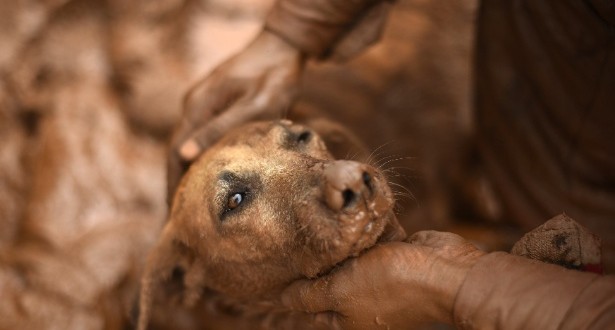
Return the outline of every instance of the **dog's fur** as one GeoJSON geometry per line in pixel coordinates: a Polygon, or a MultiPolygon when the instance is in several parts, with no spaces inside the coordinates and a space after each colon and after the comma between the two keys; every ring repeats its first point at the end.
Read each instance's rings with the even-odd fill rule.
{"type": "MultiPolygon", "coordinates": [[[[126,329],[146,253],[157,237],[165,216],[164,143],[180,114],[181,97],[187,87],[230,55],[241,49],[258,31],[272,0],[169,0],[149,2],[78,0],[30,1],[0,1],[0,137],[0,220],[0,285],[3,299],[0,305],[0,328],[55,329],[126,329]]],[[[432,202],[449,171],[457,167],[451,157],[462,139],[454,127],[457,110],[464,105],[472,31],[473,1],[448,3],[399,1],[391,16],[382,42],[345,66],[311,64],[305,75],[303,100],[311,106],[298,118],[296,107],[288,112],[292,119],[333,118],[355,133],[385,168],[398,171],[402,176],[391,175],[392,182],[409,186],[420,204],[410,199],[397,204],[398,217],[409,231],[437,227],[430,215],[444,209],[432,202]],[[416,161],[397,156],[416,156],[416,161]]],[[[344,141],[324,138],[333,155],[344,157],[357,152],[344,141]]],[[[156,317],[179,314],[163,305],[156,317]]],[[[191,324],[175,322],[171,329],[198,328],[191,324]]],[[[460,194],[453,201],[471,194],[460,194]]]]}
{"type": "Polygon", "coordinates": [[[286,121],[253,123],[230,132],[195,163],[183,179],[175,196],[169,221],[163,231],[157,245],[151,253],[142,283],[140,329],[145,329],[153,300],[179,299],[189,304],[197,300],[205,287],[241,303],[272,299],[287,285],[298,278],[312,278],[328,271],[338,263],[372,246],[379,240],[399,240],[405,238],[405,233],[398,223],[393,212],[394,199],[383,174],[373,167],[358,162],[335,161],[318,135],[306,127],[286,121]],[[363,187],[352,187],[352,176],[357,173],[363,175],[359,180],[363,187]],[[237,205],[231,200],[239,192],[243,199],[233,210],[228,204],[237,205]],[[353,189],[356,195],[343,197],[353,189]]]}

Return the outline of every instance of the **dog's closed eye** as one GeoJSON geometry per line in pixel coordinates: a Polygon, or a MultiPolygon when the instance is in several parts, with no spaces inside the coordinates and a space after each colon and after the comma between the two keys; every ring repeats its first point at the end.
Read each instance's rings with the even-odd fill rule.
{"type": "Polygon", "coordinates": [[[310,131],[303,131],[298,135],[296,140],[297,140],[298,143],[303,143],[303,144],[307,143],[311,140],[312,134],[310,131]]]}
{"type": "Polygon", "coordinates": [[[307,146],[310,145],[313,138],[313,133],[309,130],[301,128],[292,128],[285,127],[283,138],[282,146],[290,150],[305,151],[307,146]]]}

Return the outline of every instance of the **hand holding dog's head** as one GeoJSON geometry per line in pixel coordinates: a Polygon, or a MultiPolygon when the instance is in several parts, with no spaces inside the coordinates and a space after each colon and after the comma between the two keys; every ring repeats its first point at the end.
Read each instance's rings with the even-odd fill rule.
{"type": "Polygon", "coordinates": [[[175,196],[169,220],[156,247],[151,253],[143,281],[141,300],[141,321],[145,321],[154,295],[162,295],[161,299],[178,299],[188,304],[198,299],[203,289],[208,288],[234,298],[249,300],[273,297],[292,281],[300,278],[313,277],[329,270],[336,264],[372,246],[380,239],[401,239],[406,236],[393,215],[393,197],[382,174],[371,166],[357,162],[333,160],[319,136],[305,127],[284,121],[253,123],[230,132],[195,163],[183,179],[175,196]]]}

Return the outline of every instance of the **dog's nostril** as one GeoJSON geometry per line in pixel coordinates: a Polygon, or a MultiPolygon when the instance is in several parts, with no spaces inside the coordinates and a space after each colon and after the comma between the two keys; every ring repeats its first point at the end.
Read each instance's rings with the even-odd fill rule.
{"type": "Polygon", "coordinates": [[[368,186],[369,187],[371,186],[371,182],[372,178],[370,174],[366,172],[363,172],[362,177],[364,184],[368,186]]]}
{"type": "Polygon", "coordinates": [[[185,270],[178,266],[175,266],[172,271],[171,278],[172,282],[177,283],[183,283],[185,274],[185,270]]]}
{"type": "Polygon", "coordinates": [[[350,189],[346,189],[342,191],[343,203],[343,208],[345,208],[347,207],[354,202],[356,198],[356,194],[350,189]]]}
{"type": "Polygon", "coordinates": [[[355,209],[359,210],[363,205],[368,206],[374,199],[377,186],[377,173],[367,165],[352,161],[339,160],[329,163],[325,168],[323,172],[324,180],[324,195],[325,201],[330,208],[335,211],[353,211],[349,209],[355,209]]]}

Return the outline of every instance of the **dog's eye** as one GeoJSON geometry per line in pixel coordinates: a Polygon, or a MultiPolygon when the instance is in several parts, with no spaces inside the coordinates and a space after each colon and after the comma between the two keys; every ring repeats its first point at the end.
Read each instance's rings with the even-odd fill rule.
{"type": "Polygon", "coordinates": [[[227,210],[232,210],[238,207],[243,201],[245,197],[245,193],[232,193],[227,202],[227,210]]]}
{"type": "Polygon", "coordinates": [[[226,217],[231,215],[236,212],[241,212],[243,208],[245,208],[244,204],[250,201],[249,194],[249,190],[236,190],[228,194],[225,200],[221,203],[220,207],[220,212],[219,216],[221,221],[225,221],[226,217]]]}
{"type": "Polygon", "coordinates": [[[307,143],[311,140],[312,134],[310,131],[302,131],[297,137],[297,142],[300,143],[307,143]]]}

